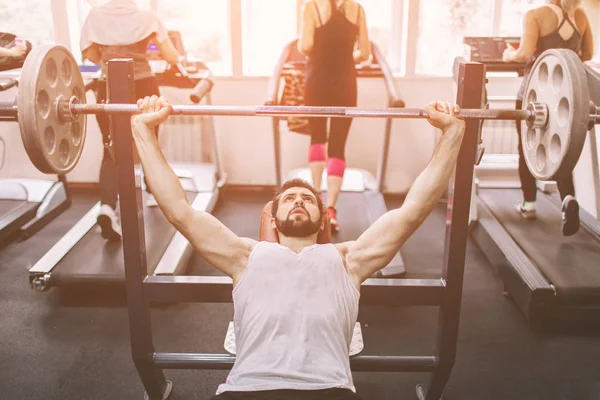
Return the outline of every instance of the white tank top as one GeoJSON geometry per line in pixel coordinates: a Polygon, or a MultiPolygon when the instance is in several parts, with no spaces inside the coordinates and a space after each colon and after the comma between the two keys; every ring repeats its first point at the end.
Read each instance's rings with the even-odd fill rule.
{"type": "Polygon", "coordinates": [[[333,244],[315,245],[304,248],[299,254],[277,243],[259,242],[251,253],[245,273],[233,291],[234,315],[234,326],[236,338],[236,361],[225,383],[218,387],[217,394],[227,391],[250,391],[283,389],[316,390],[331,388],[344,388],[355,391],[349,360],[349,348],[358,313],[359,292],[346,271],[341,256],[333,244]]]}

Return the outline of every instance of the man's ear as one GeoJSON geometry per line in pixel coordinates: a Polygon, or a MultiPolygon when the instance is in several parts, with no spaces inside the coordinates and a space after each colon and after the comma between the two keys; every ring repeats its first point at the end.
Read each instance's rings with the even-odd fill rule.
{"type": "Polygon", "coordinates": [[[277,228],[276,223],[276,222],[275,218],[271,218],[270,225],[271,223],[271,228],[275,229],[277,228]]]}

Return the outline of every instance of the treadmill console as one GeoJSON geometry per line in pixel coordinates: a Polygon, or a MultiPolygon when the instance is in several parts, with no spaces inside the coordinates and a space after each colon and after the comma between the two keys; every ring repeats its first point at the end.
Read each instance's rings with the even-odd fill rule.
{"type": "MultiPolygon", "coordinates": [[[[299,51],[294,42],[294,44],[290,47],[290,51],[287,56],[287,60],[283,67],[284,70],[304,70],[307,65],[307,57],[299,51]]],[[[375,54],[373,54],[371,62],[368,64],[359,64],[355,65],[356,71],[358,77],[381,77],[383,74],[380,63],[375,54]]]]}
{"type": "Polygon", "coordinates": [[[464,57],[467,61],[484,63],[486,66],[486,71],[491,72],[516,72],[519,76],[523,75],[525,63],[504,63],[502,60],[502,55],[508,43],[517,49],[520,44],[520,37],[465,37],[463,42],[465,48],[464,57]]]}

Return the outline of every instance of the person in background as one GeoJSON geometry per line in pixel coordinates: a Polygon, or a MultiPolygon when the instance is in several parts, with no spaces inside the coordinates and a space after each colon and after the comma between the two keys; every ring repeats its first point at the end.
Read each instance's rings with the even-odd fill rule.
{"type": "MultiPolygon", "coordinates": [[[[303,4],[300,37],[298,41],[298,50],[308,57],[305,85],[304,101],[307,106],[357,106],[357,86],[355,65],[371,58],[371,51],[364,9],[356,0],[308,0],[303,4]]],[[[337,220],[336,205],[346,167],[345,154],[345,147],[352,120],[348,118],[330,118],[329,134],[327,130],[327,118],[315,118],[309,118],[311,141],[308,158],[312,176],[313,187],[320,191],[323,171],[327,165],[327,204],[333,233],[339,230],[339,225],[337,220]]]]}
{"type": "MultiPolygon", "coordinates": [[[[593,55],[594,45],[592,31],[585,12],[580,6],[581,0],[548,0],[546,4],[525,13],[523,25],[523,33],[518,50],[508,44],[503,56],[503,62],[511,62],[526,63],[525,74],[517,96],[516,108],[521,109],[527,79],[536,60],[543,52],[549,49],[569,49],[579,54],[582,61],[590,60],[593,55]]],[[[524,218],[532,220],[536,218],[536,180],[527,167],[523,153],[523,145],[521,137],[521,123],[517,121],[519,164],[518,168],[524,200],[516,206],[517,210],[524,218]]],[[[575,234],[579,228],[579,206],[576,200],[572,174],[556,180],[562,201],[562,229],[563,235],[568,236],[575,234]]]]}
{"type": "MultiPolygon", "coordinates": [[[[134,71],[136,99],[154,95],[160,96],[159,86],[148,61],[147,50],[150,41],[156,43],[163,59],[170,64],[177,64],[182,58],[175,48],[168,35],[168,31],[157,15],[152,11],[139,8],[134,0],[111,0],[102,5],[96,6],[91,9],[82,27],[80,43],[83,59],[88,60],[102,67],[102,78],[97,88],[96,99],[97,103],[104,103],[107,98],[105,78],[108,60],[115,58],[132,58],[134,62],[134,71]]],[[[99,179],[101,207],[97,221],[101,228],[102,236],[109,240],[121,240],[121,228],[116,211],[117,207],[118,193],[117,166],[109,148],[111,142],[109,117],[105,114],[97,114],[96,116],[103,138],[104,150],[99,179]]],[[[158,135],[158,126],[155,133],[158,135]]]]}

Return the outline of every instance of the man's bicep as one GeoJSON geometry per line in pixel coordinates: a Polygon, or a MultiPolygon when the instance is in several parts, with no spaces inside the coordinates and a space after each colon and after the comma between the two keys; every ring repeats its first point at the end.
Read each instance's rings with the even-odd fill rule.
{"type": "Polygon", "coordinates": [[[180,230],[192,245],[207,262],[227,275],[233,277],[236,272],[245,263],[256,242],[256,241],[238,236],[223,224],[215,217],[209,213],[201,211],[194,210],[188,219],[182,225],[180,230]]]}
{"type": "Polygon", "coordinates": [[[389,211],[381,217],[362,234],[356,241],[348,243],[346,256],[347,266],[360,276],[361,280],[363,281],[387,265],[405,242],[423,221],[411,210],[412,206],[408,205],[400,208],[389,211]]]}

